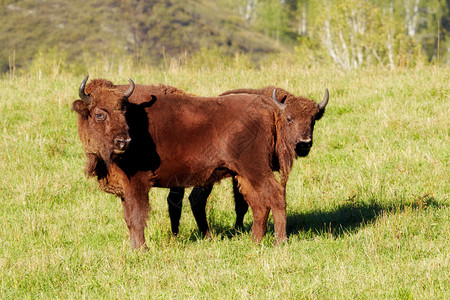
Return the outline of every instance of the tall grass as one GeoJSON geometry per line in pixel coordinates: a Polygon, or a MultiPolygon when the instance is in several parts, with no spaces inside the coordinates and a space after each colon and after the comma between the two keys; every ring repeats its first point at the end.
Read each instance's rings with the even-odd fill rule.
{"type": "Polygon", "coordinates": [[[331,97],[325,116],[315,126],[315,145],[309,156],[296,161],[288,183],[288,225],[289,243],[273,247],[273,226],[270,221],[268,232],[259,246],[251,242],[251,213],[245,217],[246,228],[240,233],[233,230],[234,215],[231,185],[228,179],[216,185],[208,203],[208,218],[213,231],[213,238],[210,242],[199,238],[195,223],[187,203],[182,216],[180,237],[171,237],[166,201],[167,189],[151,189],[151,208],[146,235],[149,252],[132,252],[129,247],[128,234],[119,200],[98,190],[96,181],[83,176],[84,153],[77,136],[76,115],[69,110],[83,76],[65,73],[59,69],[5,77],[0,80],[0,200],[0,298],[235,298],[400,298],[446,299],[450,297],[449,130],[450,70],[427,67],[389,71],[382,69],[368,69],[347,73],[325,68],[304,69],[294,64],[273,63],[259,69],[239,67],[238,56],[236,62],[204,68],[171,64],[164,70],[148,67],[132,68],[130,63],[88,66],[90,78],[105,77],[116,83],[125,83],[128,76],[138,83],[166,83],[199,95],[216,95],[226,90],[241,87],[281,86],[295,94],[320,100],[327,86],[331,97]]]}

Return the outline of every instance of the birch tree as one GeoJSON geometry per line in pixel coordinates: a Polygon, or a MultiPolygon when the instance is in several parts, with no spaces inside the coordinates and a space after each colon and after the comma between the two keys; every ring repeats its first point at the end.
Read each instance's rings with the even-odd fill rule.
{"type": "Polygon", "coordinates": [[[251,21],[255,14],[257,3],[258,5],[258,0],[237,0],[237,4],[240,15],[244,17],[245,22],[245,26],[248,27],[251,21]]]}
{"type": "Polygon", "coordinates": [[[285,5],[281,1],[271,0],[261,0],[257,11],[258,13],[257,28],[264,32],[268,36],[274,39],[279,42],[281,37],[285,36],[285,33],[289,31],[288,24],[288,17],[285,5]]]}
{"type": "Polygon", "coordinates": [[[298,13],[300,17],[299,19],[300,19],[298,27],[298,35],[305,36],[307,35],[307,9],[308,1],[306,0],[300,0],[298,3],[298,13]]]}
{"type": "Polygon", "coordinates": [[[419,8],[420,0],[402,0],[402,3],[404,7],[405,15],[405,25],[407,33],[410,37],[414,37],[415,36],[418,23],[419,19],[419,8]]]}
{"type": "Polygon", "coordinates": [[[372,54],[374,50],[374,38],[375,33],[374,28],[378,27],[375,7],[366,1],[356,0],[350,0],[343,2],[333,2],[323,1],[323,21],[318,24],[318,33],[321,40],[334,62],[342,68],[347,69],[357,68],[363,65],[372,54]]]}

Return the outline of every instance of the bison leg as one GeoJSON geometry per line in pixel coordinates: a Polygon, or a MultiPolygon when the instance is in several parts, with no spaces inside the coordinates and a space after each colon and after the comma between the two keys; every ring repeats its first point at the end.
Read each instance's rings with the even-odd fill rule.
{"type": "Polygon", "coordinates": [[[243,223],[244,217],[247,212],[249,207],[242,194],[239,190],[237,181],[234,177],[232,181],[233,183],[233,188],[235,204],[236,218],[235,228],[238,229],[243,229],[243,223]]]}
{"type": "Polygon", "coordinates": [[[146,222],[150,208],[148,196],[148,191],[145,193],[125,193],[125,197],[122,200],[124,218],[130,233],[130,238],[131,248],[136,249],[146,249],[145,239],[144,232],[146,226],[146,222]]]}
{"type": "Polygon", "coordinates": [[[184,188],[171,188],[169,194],[167,198],[169,214],[171,225],[172,234],[176,236],[179,232],[179,223],[181,216],[182,206],[182,202],[184,194],[184,188]]]}
{"type": "Polygon", "coordinates": [[[273,219],[274,220],[275,238],[276,238],[275,243],[278,244],[287,241],[286,226],[286,210],[285,189],[276,179],[272,172],[270,177],[268,175],[266,183],[262,184],[266,189],[265,195],[272,211],[273,219]]]}
{"type": "Polygon", "coordinates": [[[271,208],[273,214],[275,231],[276,243],[280,243],[287,240],[286,229],[286,211],[285,194],[284,189],[281,184],[277,181],[274,175],[270,172],[265,176],[263,180],[256,180],[250,181],[240,176],[236,176],[239,184],[239,189],[252,209],[253,217],[252,236],[253,240],[259,243],[264,235],[267,223],[269,211],[271,208]]]}
{"type": "Polygon", "coordinates": [[[274,221],[275,236],[276,240],[276,244],[282,243],[286,241],[287,241],[286,224],[286,206],[285,199],[283,196],[283,201],[281,202],[277,201],[274,203],[272,203],[271,210],[272,208],[272,213],[274,221]]]}
{"type": "Polygon", "coordinates": [[[189,197],[190,202],[192,211],[197,223],[200,233],[207,238],[212,238],[210,233],[206,215],[206,203],[209,196],[212,190],[212,185],[205,187],[194,187],[189,197]]]}
{"type": "Polygon", "coordinates": [[[270,211],[268,207],[261,206],[257,204],[258,205],[253,205],[253,206],[250,204],[253,214],[252,236],[252,240],[256,242],[256,243],[260,243],[265,233],[268,219],[269,211],[270,211]]]}
{"type": "Polygon", "coordinates": [[[251,208],[253,215],[252,236],[252,240],[257,243],[260,243],[265,233],[268,217],[269,212],[269,208],[268,204],[263,202],[264,198],[261,198],[261,194],[253,183],[252,185],[249,180],[239,175],[235,177],[238,183],[239,191],[241,192],[248,204],[251,208]]]}

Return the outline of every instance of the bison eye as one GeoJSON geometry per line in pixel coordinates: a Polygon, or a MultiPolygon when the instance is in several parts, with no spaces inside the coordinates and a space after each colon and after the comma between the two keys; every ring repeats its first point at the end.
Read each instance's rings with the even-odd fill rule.
{"type": "Polygon", "coordinates": [[[105,112],[98,110],[94,113],[94,117],[96,121],[100,122],[105,120],[107,116],[107,114],[105,112]]]}
{"type": "Polygon", "coordinates": [[[288,124],[289,122],[290,124],[294,122],[293,118],[291,117],[287,117],[288,124]]]}
{"type": "Polygon", "coordinates": [[[95,115],[95,119],[98,121],[103,121],[106,117],[106,115],[100,113],[96,113],[95,115]]]}

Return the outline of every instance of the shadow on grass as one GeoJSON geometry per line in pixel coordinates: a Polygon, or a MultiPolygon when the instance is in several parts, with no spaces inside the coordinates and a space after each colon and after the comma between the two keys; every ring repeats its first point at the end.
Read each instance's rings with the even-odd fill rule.
{"type": "Polygon", "coordinates": [[[375,198],[368,203],[362,202],[358,202],[353,198],[348,199],[344,204],[332,209],[325,211],[312,211],[304,213],[296,213],[287,215],[287,232],[288,236],[293,236],[305,233],[312,235],[330,235],[336,238],[346,234],[350,233],[376,221],[382,214],[395,214],[407,210],[426,210],[430,208],[439,209],[448,205],[438,201],[434,197],[427,195],[419,197],[408,203],[398,203],[399,200],[381,204],[375,198]]]}
{"type": "MultiPolygon", "coordinates": [[[[308,234],[312,236],[329,235],[336,238],[341,237],[342,235],[350,233],[376,221],[382,214],[395,214],[407,210],[426,210],[430,208],[439,209],[449,205],[438,201],[433,196],[427,195],[418,197],[409,203],[398,203],[398,200],[387,203],[380,204],[375,198],[368,203],[355,201],[355,198],[350,198],[342,205],[326,211],[311,211],[303,213],[288,213],[287,220],[287,235],[290,237],[301,234],[308,234]]],[[[213,236],[221,238],[231,238],[242,233],[246,233],[251,232],[251,223],[245,223],[243,229],[238,230],[221,223],[210,220],[210,227],[214,233],[213,236]]],[[[274,230],[272,220],[268,225],[266,234],[274,235],[274,230]]],[[[189,239],[193,241],[200,239],[198,232],[193,232],[189,239]]]]}

